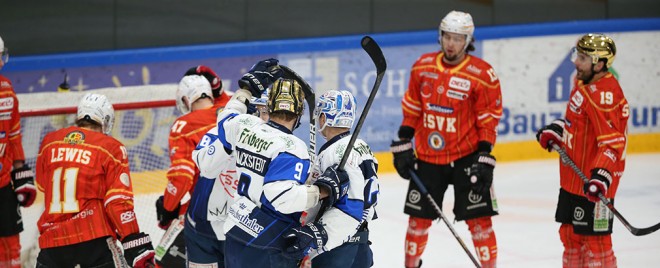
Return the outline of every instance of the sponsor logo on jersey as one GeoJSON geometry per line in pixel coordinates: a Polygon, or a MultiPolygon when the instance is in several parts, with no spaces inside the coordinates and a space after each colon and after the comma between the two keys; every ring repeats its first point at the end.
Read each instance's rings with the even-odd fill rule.
{"type": "Polygon", "coordinates": [[[11,86],[9,82],[5,81],[1,81],[0,84],[0,88],[10,88],[11,86]]]}
{"type": "Polygon", "coordinates": [[[433,79],[438,79],[438,74],[433,72],[421,72],[420,75],[420,77],[427,77],[433,79]]]}
{"type": "Polygon", "coordinates": [[[7,120],[11,119],[11,112],[2,112],[4,113],[0,113],[0,120],[7,120]]]}
{"type": "Polygon", "coordinates": [[[577,106],[579,107],[580,106],[583,104],[584,98],[581,93],[580,91],[575,91],[575,93],[571,99],[571,103],[573,103],[577,106]]]}
{"type": "Polygon", "coordinates": [[[4,131],[0,131],[0,139],[4,139],[6,136],[6,132],[4,131]]]}
{"type": "Polygon", "coordinates": [[[434,132],[430,134],[428,140],[429,147],[437,151],[439,151],[443,149],[445,145],[445,142],[443,137],[437,132],[434,132]]]}
{"type": "Polygon", "coordinates": [[[481,69],[471,64],[465,69],[468,71],[473,73],[477,75],[480,75],[482,71],[481,69]]]}
{"type": "Polygon", "coordinates": [[[120,214],[120,220],[122,224],[125,224],[135,220],[135,215],[134,211],[127,211],[125,212],[120,214]]]}
{"type": "Polygon", "coordinates": [[[0,110],[10,110],[14,108],[14,99],[11,97],[6,97],[4,98],[0,98],[0,110]]]}
{"type": "Polygon", "coordinates": [[[216,147],[213,145],[211,145],[208,150],[207,153],[209,155],[213,155],[215,153],[216,147]]]}
{"type": "Polygon", "coordinates": [[[456,99],[459,100],[463,100],[467,99],[468,95],[468,94],[460,92],[453,90],[447,90],[446,96],[450,98],[456,99]]]}
{"type": "Polygon", "coordinates": [[[446,107],[429,103],[426,103],[426,109],[430,111],[433,111],[445,114],[451,114],[454,112],[453,108],[449,107],[446,107]]]}
{"type": "Polygon", "coordinates": [[[79,131],[74,131],[67,134],[64,139],[64,142],[73,145],[75,145],[84,143],[85,138],[85,134],[83,132],[79,131]]]}
{"type": "Polygon", "coordinates": [[[595,85],[590,85],[589,88],[590,92],[593,93],[597,91],[597,86],[595,85]]]}
{"type": "Polygon", "coordinates": [[[170,182],[169,181],[166,187],[167,192],[173,195],[177,195],[176,194],[178,191],[178,189],[170,182]]]}
{"type": "Polygon", "coordinates": [[[618,161],[617,160],[617,158],[615,154],[609,149],[607,149],[604,153],[604,155],[611,159],[614,162],[618,161]]]}
{"type": "Polygon", "coordinates": [[[260,137],[249,129],[248,128],[244,128],[242,132],[240,133],[238,141],[243,144],[247,145],[256,149],[255,153],[259,153],[268,149],[274,142],[266,140],[260,137]]]}
{"type": "Polygon", "coordinates": [[[88,209],[84,210],[79,212],[73,217],[71,219],[86,218],[87,216],[91,216],[94,215],[94,210],[88,209]]]}
{"type": "Polygon", "coordinates": [[[267,170],[270,163],[271,159],[264,156],[253,153],[241,148],[237,147],[236,150],[236,166],[239,167],[245,168],[261,176],[265,176],[267,170]]]}
{"type": "Polygon", "coordinates": [[[238,211],[232,206],[228,209],[228,214],[236,220],[239,228],[247,233],[253,237],[257,237],[264,229],[264,227],[258,223],[257,224],[257,219],[250,218],[250,211],[247,210],[247,207],[244,203],[239,204],[239,209],[246,214],[244,214],[238,211]]]}
{"type": "Polygon", "coordinates": [[[453,76],[450,79],[449,83],[449,87],[452,88],[457,89],[462,91],[466,91],[466,92],[470,90],[471,83],[472,82],[466,79],[453,76]]]}

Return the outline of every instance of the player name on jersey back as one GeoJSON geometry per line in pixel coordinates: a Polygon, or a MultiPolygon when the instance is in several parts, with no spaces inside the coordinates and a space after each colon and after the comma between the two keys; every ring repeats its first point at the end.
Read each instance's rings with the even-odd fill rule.
{"type": "Polygon", "coordinates": [[[51,157],[50,162],[52,163],[64,161],[69,162],[74,162],[84,164],[89,164],[92,152],[87,150],[74,148],[65,148],[59,147],[61,148],[51,148],[51,157]]]}

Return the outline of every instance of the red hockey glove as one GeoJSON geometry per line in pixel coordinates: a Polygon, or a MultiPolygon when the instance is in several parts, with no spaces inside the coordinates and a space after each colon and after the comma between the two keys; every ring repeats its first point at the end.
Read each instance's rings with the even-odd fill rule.
{"type": "Polygon", "coordinates": [[[128,264],[132,267],[139,268],[154,267],[154,257],[155,255],[150,236],[146,234],[141,232],[128,235],[122,241],[122,246],[124,250],[124,257],[128,264]]]}
{"type": "Polygon", "coordinates": [[[209,82],[213,91],[215,98],[215,93],[217,90],[219,94],[220,93],[222,89],[222,85],[220,77],[209,67],[202,65],[198,65],[200,66],[193,67],[188,70],[184,75],[184,76],[191,75],[201,75],[205,77],[209,82]]]}
{"type": "Polygon", "coordinates": [[[24,207],[28,207],[32,205],[36,197],[36,188],[34,184],[34,174],[30,167],[26,164],[24,164],[23,167],[12,170],[11,177],[15,193],[16,193],[19,204],[24,207]]]}
{"type": "Polygon", "coordinates": [[[591,170],[591,177],[588,183],[584,184],[584,191],[588,200],[595,203],[600,201],[599,194],[606,195],[609,186],[612,180],[612,177],[609,171],[601,168],[596,168],[591,170]]]}
{"type": "Polygon", "coordinates": [[[550,140],[555,144],[560,145],[562,141],[563,130],[566,122],[562,119],[556,119],[550,124],[538,130],[536,137],[542,148],[546,149],[548,152],[552,151],[552,147],[550,144],[550,140]]]}

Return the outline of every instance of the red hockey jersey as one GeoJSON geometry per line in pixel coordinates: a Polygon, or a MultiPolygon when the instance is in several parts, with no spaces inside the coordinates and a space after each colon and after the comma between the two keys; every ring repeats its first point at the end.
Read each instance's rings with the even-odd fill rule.
{"type": "Polygon", "coordinates": [[[132,185],[129,169],[127,150],[119,141],[102,133],[73,126],[52,132],[46,135],[42,141],[36,164],[36,177],[38,189],[45,193],[45,209],[38,222],[40,249],[74,244],[106,236],[123,237],[140,231],[134,211],[132,185]]]}
{"type": "MultiPolygon", "coordinates": [[[[625,150],[627,139],[627,123],[630,113],[628,103],[618,82],[610,72],[598,80],[586,85],[576,79],[566,110],[566,122],[563,134],[563,148],[584,174],[589,177],[593,168],[603,168],[609,171],[613,177],[605,197],[610,198],[614,197],[625,166],[625,150]]],[[[569,166],[560,164],[560,178],[561,187],[567,191],[574,194],[584,196],[583,187],[584,183],[569,166]]]]}
{"type": "MultiPolygon", "coordinates": [[[[164,208],[170,211],[175,210],[182,200],[186,193],[192,194],[193,189],[199,174],[199,170],[192,160],[192,152],[205,134],[216,125],[216,106],[208,109],[196,110],[180,117],[173,123],[170,133],[169,142],[171,166],[167,174],[168,183],[164,195],[164,208]]],[[[182,208],[179,211],[181,215],[185,213],[187,208],[187,204],[182,204],[182,208]]]]}
{"type": "Polygon", "coordinates": [[[18,100],[14,92],[10,81],[5,77],[0,74],[0,188],[7,186],[11,179],[10,174],[15,160],[25,160],[22,144],[22,140],[18,100]]]}
{"type": "Polygon", "coordinates": [[[402,100],[403,120],[402,125],[411,127],[415,129],[415,148],[419,159],[426,162],[437,164],[447,164],[476,151],[478,141],[486,141],[494,145],[496,138],[496,128],[502,113],[502,99],[500,85],[498,78],[489,64],[478,58],[468,54],[460,64],[453,66],[442,63],[443,53],[439,52],[424,54],[415,62],[411,70],[409,86],[402,100]]]}

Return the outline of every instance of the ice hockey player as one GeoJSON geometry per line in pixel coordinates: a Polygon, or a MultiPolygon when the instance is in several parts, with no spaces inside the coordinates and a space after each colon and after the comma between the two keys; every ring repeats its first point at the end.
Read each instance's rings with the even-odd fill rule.
{"type": "MultiPolygon", "coordinates": [[[[4,76],[0,75],[0,203],[0,226],[0,267],[21,268],[20,255],[21,246],[18,234],[23,231],[23,224],[20,207],[30,207],[36,198],[36,188],[34,184],[34,174],[32,170],[26,163],[23,149],[19,109],[19,103],[9,79],[4,76]]],[[[9,59],[8,50],[0,36],[0,71],[9,59]]]]}
{"type": "Polygon", "coordinates": [[[170,167],[167,173],[168,183],[163,195],[156,201],[156,210],[160,228],[167,230],[156,249],[156,263],[162,267],[186,267],[186,250],[183,230],[184,222],[183,218],[189,204],[189,200],[199,176],[199,170],[191,158],[191,154],[205,133],[215,126],[216,116],[211,86],[204,76],[193,74],[184,76],[179,83],[176,95],[176,107],[182,115],[172,125],[169,136],[170,167]]]}
{"type": "MultiPolygon", "coordinates": [[[[193,154],[193,158],[199,165],[201,170],[224,169],[222,163],[230,159],[230,154],[234,157],[239,179],[235,202],[228,209],[228,216],[224,228],[226,237],[225,248],[225,267],[295,267],[299,260],[286,258],[282,253],[285,247],[285,240],[282,234],[289,229],[300,225],[299,220],[303,211],[319,203],[321,198],[327,198],[324,203],[332,206],[348,188],[348,178],[346,174],[331,167],[324,172],[313,185],[305,185],[310,164],[306,144],[291,133],[299,125],[303,110],[304,97],[300,84],[294,80],[286,79],[278,79],[282,72],[275,59],[268,59],[255,64],[239,81],[240,87],[218,117],[218,126],[207,133],[193,154]],[[256,117],[245,114],[250,97],[260,97],[271,83],[273,84],[268,100],[270,121],[264,122],[256,117]]],[[[304,231],[310,234],[296,243],[302,249],[320,248],[328,241],[326,229],[317,223],[309,223],[304,231]]]]}
{"type": "MultiPolygon", "coordinates": [[[[236,175],[235,160],[231,158],[224,163],[226,168],[222,170],[215,169],[209,170],[200,169],[200,176],[192,193],[191,201],[185,219],[185,226],[184,230],[188,263],[188,267],[224,267],[224,249],[225,237],[223,228],[227,215],[227,207],[233,203],[238,182],[238,176],[236,175]]],[[[264,121],[268,121],[268,110],[261,110],[266,106],[267,95],[263,94],[261,98],[251,98],[250,104],[255,106],[253,115],[258,116],[264,121]]]]}
{"type": "MultiPolygon", "coordinates": [[[[380,191],[376,173],[378,164],[368,144],[361,139],[357,139],[344,167],[350,179],[350,185],[348,194],[339,200],[320,217],[319,224],[333,228],[326,228],[328,239],[323,248],[312,253],[319,255],[312,258],[312,268],[332,267],[365,268],[373,266],[373,254],[369,245],[369,237],[368,224],[375,216],[375,207],[380,191]]],[[[340,163],[345,149],[351,138],[350,130],[355,120],[357,103],[353,95],[348,91],[330,90],[319,97],[314,114],[319,126],[318,131],[327,141],[320,149],[314,168],[319,171],[340,163]]],[[[308,235],[304,226],[290,230],[285,236],[294,241],[308,235]]],[[[284,253],[298,257],[304,253],[299,248],[288,248],[284,253]]]]}
{"type": "Polygon", "coordinates": [[[86,93],[82,98],[77,109],[76,125],[51,132],[43,138],[37,159],[36,169],[39,188],[45,195],[45,209],[38,222],[40,251],[37,260],[37,267],[123,267],[121,258],[122,252],[116,244],[116,239],[122,242],[124,260],[132,267],[150,267],[154,265],[154,253],[150,236],[140,231],[134,210],[132,184],[130,175],[127,150],[119,141],[109,136],[114,122],[114,108],[103,94],[86,93]]]}
{"type": "MultiPolygon", "coordinates": [[[[458,11],[451,11],[442,20],[439,26],[439,40],[441,51],[424,54],[416,61],[411,69],[409,86],[402,101],[403,120],[398,132],[399,141],[393,141],[391,148],[394,156],[394,166],[402,178],[409,179],[409,170],[414,170],[433,198],[441,207],[449,184],[454,186],[454,212],[456,220],[467,222],[478,257],[483,267],[495,267],[498,252],[495,233],[492,227],[491,217],[498,214],[497,202],[491,185],[496,161],[491,152],[496,140],[496,128],[502,113],[502,100],[499,80],[491,66],[483,60],[468,53],[474,50],[474,24],[470,14],[458,11]]],[[[403,213],[410,215],[405,244],[405,267],[418,267],[427,243],[429,229],[433,220],[438,217],[437,213],[426,199],[420,198],[418,186],[411,179],[403,213]]]]}
{"type": "Polygon", "coordinates": [[[537,132],[537,139],[543,149],[552,150],[551,142],[560,146],[583,172],[590,175],[590,181],[585,184],[582,180],[568,165],[560,164],[560,193],[554,220],[561,223],[559,234],[564,247],[562,267],[617,267],[611,236],[613,225],[613,216],[598,197],[602,194],[613,203],[625,165],[625,151],[627,140],[627,122],[630,114],[629,105],[615,76],[609,71],[615,58],[616,48],[614,41],[608,36],[601,34],[586,34],[578,40],[573,51],[573,59],[577,73],[565,113],[565,118],[554,121],[537,132]],[[579,208],[585,212],[579,215],[575,213],[579,208]]]}

